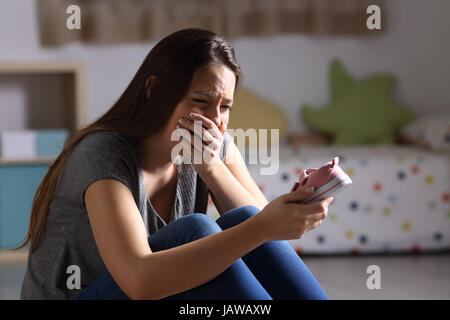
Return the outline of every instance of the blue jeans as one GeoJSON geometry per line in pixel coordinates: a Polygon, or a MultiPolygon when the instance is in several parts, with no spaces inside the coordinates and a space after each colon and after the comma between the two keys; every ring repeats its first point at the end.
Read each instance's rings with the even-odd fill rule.
{"type": "MultiPolygon", "coordinates": [[[[328,299],[326,294],[312,274],[292,247],[287,241],[271,241],[263,244],[236,261],[222,273],[207,283],[180,293],[164,298],[166,300],[178,299],[189,300],[201,300],[206,299],[223,300],[260,300],[283,299],[328,299]]],[[[236,225],[261,211],[253,206],[244,206],[228,211],[215,221],[205,214],[195,213],[180,218],[168,224],[149,237],[149,245],[154,252],[171,248],[214,234],[236,225]]],[[[78,295],[75,299],[129,299],[126,295],[118,286],[107,271],[78,295]]]]}

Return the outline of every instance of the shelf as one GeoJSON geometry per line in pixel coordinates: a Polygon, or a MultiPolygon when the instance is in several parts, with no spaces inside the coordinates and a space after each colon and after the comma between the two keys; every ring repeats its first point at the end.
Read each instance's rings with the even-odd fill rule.
{"type": "Polygon", "coordinates": [[[83,62],[71,61],[55,61],[10,61],[6,62],[0,62],[0,72],[19,73],[46,73],[53,72],[57,73],[66,72],[83,71],[84,67],[83,62]]]}
{"type": "Polygon", "coordinates": [[[40,157],[42,158],[30,159],[4,159],[0,158],[0,165],[25,165],[44,164],[50,164],[54,162],[56,158],[57,157],[40,157]]]}
{"type": "Polygon", "coordinates": [[[59,153],[57,150],[64,141],[58,141],[61,132],[71,133],[85,126],[86,98],[85,68],[83,62],[71,61],[0,61],[0,133],[9,130],[30,130],[36,132],[36,139],[21,142],[20,138],[15,142],[14,139],[3,143],[17,143],[14,147],[21,147],[29,153],[3,153],[7,158],[1,157],[1,153],[7,149],[0,150],[0,263],[26,261],[28,251],[10,251],[6,250],[20,245],[27,233],[30,220],[32,204],[38,188],[59,153]]]}
{"type": "Polygon", "coordinates": [[[10,250],[0,249],[0,265],[5,264],[9,264],[26,263],[28,258],[29,253],[29,249],[21,249],[14,251],[10,250]]]}
{"type": "MultiPolygon", "coordinates": [[[[79,61],[0,61],[0,88],[7,88],[3,92],[12,95],[13,102],[23,102],[23,105],[18,105],[24,110],[13,109],[14,105],[0,112],[11,116],[12,128],[8,127],[11,123],[3,122],[4,129],[21,129],[25,128],[34,129],[65,128],[73,131],[85,126],[86,122],[86,95],[85,70],[83,62],[79,61]]],[[[3,127],[0,120],[0,130],[3,127]]],[[[7,97],[6,103],[10,102],[7,97]]]]}

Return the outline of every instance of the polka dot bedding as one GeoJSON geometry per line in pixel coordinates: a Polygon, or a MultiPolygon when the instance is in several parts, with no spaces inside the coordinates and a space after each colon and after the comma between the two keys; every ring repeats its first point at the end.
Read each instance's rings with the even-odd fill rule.
{"type": "MultiPolygon", "coordinates": [[[[450,153],[424,150],[410,147],[374,146],[376,147],[304,147],[298,152],[286,147],[280,147],[279,169],[275,175],[261,175],[261,168],[257,165],[247,164],[250,173],[269,201],[290,190],[302,169],[317,168],[337,155],[340,160],[340,167],[353,179],[353,184],[335,196],[335,201],[329,208],[327,217],[319,227],[305,234],[302,239],[289,241],[300,254],[371,253],[419,252],[450,249],[450,153]]],[[[208,213],[216,211],[211,201],[208,207],[208,213]]]]}

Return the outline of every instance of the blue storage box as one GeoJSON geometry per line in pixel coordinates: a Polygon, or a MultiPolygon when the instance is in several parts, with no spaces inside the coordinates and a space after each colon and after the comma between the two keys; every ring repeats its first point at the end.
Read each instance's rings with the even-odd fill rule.
{"type": "Polygon", "coordinates": [[[0,165],[0,250],[14,248],[20,245],[26,237],[30,221],[30,217],[32,202],[37,189],[48,170],[49,163],[31,165],[27,164],[18,165],[0,165]]]}
{"type": "Polygon", "coordinates": [[[36,145],[37,143],[36,149],[38,157],[47,157],[58,156],[62,150],[65,142],[69,134],[68,130],[62,129],[44,129],[42,130],[36,130],[36,145]]]}

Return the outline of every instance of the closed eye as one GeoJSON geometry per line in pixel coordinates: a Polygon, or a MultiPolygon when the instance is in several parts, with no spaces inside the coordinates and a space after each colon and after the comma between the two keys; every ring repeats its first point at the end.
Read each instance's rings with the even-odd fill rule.
{"type": "MultiPolygon", "coordinates": [[[[199,103],[208,104],[208,101],[202,99],[194,98],[193,97],[192,101],[195,102],[199,103]]],[[[227,109],[231,111],[232,109],[230,105],[224,105],[220,107],[227,109]]]]}
{"type": "Polygon", "coordinates": [[[207,101],[205,100],[194,98],[193,97],[192,101],[200,103],[204,103],[207,104],[207,101]]]}

